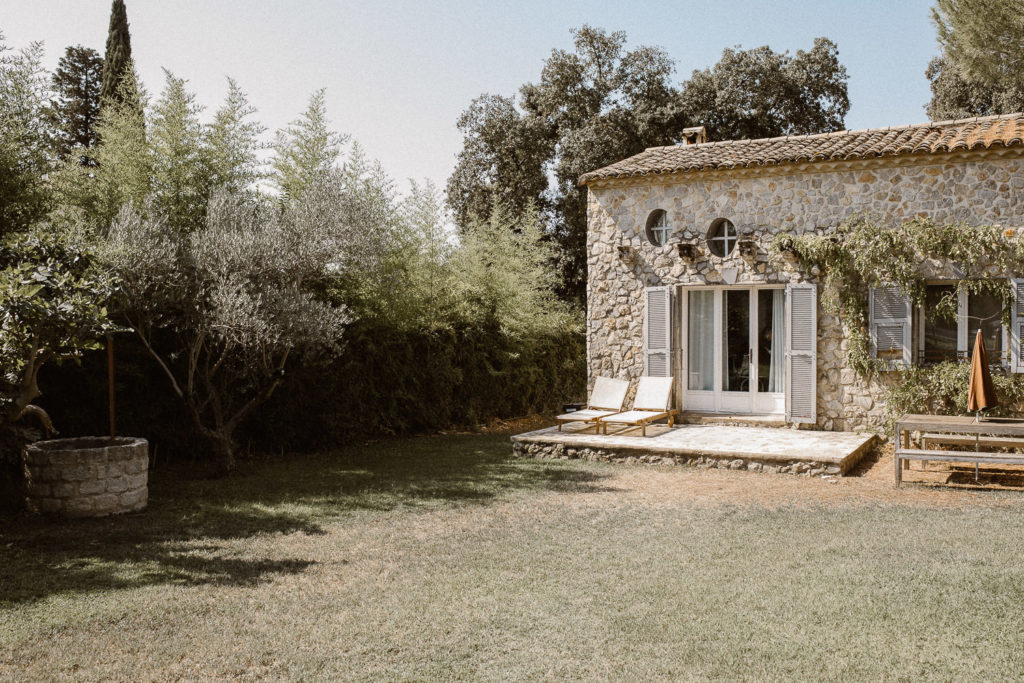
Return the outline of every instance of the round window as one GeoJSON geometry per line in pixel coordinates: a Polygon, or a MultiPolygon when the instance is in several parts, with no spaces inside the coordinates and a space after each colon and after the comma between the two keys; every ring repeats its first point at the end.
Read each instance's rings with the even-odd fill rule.
{"type": "Polygon", "coordinates": [[[712,223],[707,235],[707,241],[709,249],[714,256],[721,257],[725,257],[733,250],[738,240],[736,229],[732,222],[724,218],[719,218],[712,223]]]}
{"type": "Polygon", "coordinates": [[[656,246],[662,246],[667,243],[670,229],[667,217],[667,213],[663,210],[658,209],[652,212],[647,219],[646,228],[646,234],[650,242],[656,246]]]}

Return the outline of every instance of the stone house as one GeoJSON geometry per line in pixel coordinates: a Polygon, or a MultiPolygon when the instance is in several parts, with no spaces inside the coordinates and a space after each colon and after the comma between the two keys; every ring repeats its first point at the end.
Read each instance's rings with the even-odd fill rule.
{"type": "MultiPolygon", "coordinates": [[[[817,275],[770,253],[770,243],[777,233],[830,232],[857,213],[894,223],[925,215],[941,223],[962,222],[1013,227],[1024,225],[1024,113],[899,127],[753,140],[706,142],[703,128],[685,129],[683,144],[653,148],[581,177],[588,191],[588,365],[590,375],[634,378],[644,374],[675,377],[675,406],[684,411],[785,416],[787,422],[811,424],[826,430],[848,430],[879,421],[882,411],[879,387],[860,378],[846,363],[847,342],[839,319],[825,314],[818,300],[817,275]]],[[[967,353],[977,329],[982,329],[990,355],[999,355],[1010,370],[1021,371],[1021,326],[1014,315],[1010,330],[1001,323],[1002,305],[983,295],[961,296],[957,321],[938,322],[895,290],[877,289],[870,292],[870,329],[874,345],[906,363],[967,353]]],[[[928,296],[940,296],[953,274],[938,271],[928,285],[928,296]]]]}

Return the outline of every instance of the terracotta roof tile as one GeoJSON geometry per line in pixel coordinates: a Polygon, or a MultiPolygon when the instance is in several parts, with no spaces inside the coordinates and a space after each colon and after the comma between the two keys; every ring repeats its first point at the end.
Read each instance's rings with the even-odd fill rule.
{"type": "Polygon", "coordinates": [[[737,140],[650,148],[641,153],[605,167],[585,174],[580,179],[580,184],[602,179],[620,178],[716,169],[730,169],[776,165],[788,163],[843,160],[944,152],[1024,145],[1024,112],[1006,115],[927,123],[908,126],[749,140],[737,140]]]}

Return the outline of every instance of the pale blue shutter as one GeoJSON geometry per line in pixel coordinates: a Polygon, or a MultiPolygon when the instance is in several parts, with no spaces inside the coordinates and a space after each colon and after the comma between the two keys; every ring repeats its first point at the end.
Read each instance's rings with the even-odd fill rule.
{"type": "Polygon", "coordinates": [[[671,363],[671,290],[668,286],[646,288],[644,324],[645,375],[655,377],[668,377],[672,375],[671,363]]]}
{"type": "Polygon", "coordinates": [[[785,403],[787,422],[796,423],[816,423],[816,353],[817,331],[817,307],[816,286],[812,284],[789,284],[786,289],[786,322],[787,326],[785,403]]]}
{"type": "Polygon", "coordinates": [[[1011,279],[1010,283],[1012,292],[1011,307],[1010,352],[1010,365],[1011,371],[1017,373],[1024,372],[1024,279],[1011,279]]]}
{"type": "Polygon", "coordinates": [[[912,344],[911,339],[912,323],[911,314],[912,308],[909,296],[896,287],[880,287],[869,289],[869,322],[872,356],[888,361],[894,367],[908,367],[912,361],[912,344]]]}

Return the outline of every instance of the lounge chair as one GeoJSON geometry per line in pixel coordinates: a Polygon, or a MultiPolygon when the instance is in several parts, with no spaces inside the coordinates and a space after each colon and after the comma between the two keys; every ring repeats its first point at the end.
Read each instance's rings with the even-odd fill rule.
{"type": "Polygon", "coordinates": [[[669,408],[672,392],[672,377],[640,377],[632,410],[602,417],[598,421],[598,428],[602,428],[607,435],[608,424],[615,424],[631,426],[640,426],[642,436],[646,436],[646,426],[650,423],[658,420],[668,418],[670,428],[674,424],[674,420],[677,410],[669,408]]]}
{"type": "Polygon", "coordinates": [[[563,423],[579,421],[596,424],[597,419],[621,412],[629,386],[629,381],[601,377],[597,377],[586,409],[560,415],[556,418],[558,425],[558,430],[561,431],[563,423]]]}

